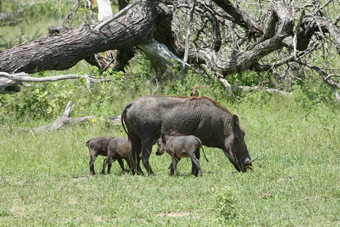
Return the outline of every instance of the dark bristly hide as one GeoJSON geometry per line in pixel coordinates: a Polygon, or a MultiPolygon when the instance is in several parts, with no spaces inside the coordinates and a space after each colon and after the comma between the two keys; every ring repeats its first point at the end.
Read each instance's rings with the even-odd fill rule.
{"type": "Polygon", "coordinates": [[[160,137],[162,133],[166,134],[172,131],[184,135],[193,135],[199,138],[205,146],[222,149],[230,161],[238,171],[246,172],[248,166],[251,166],[251,161],[244,138],[245,134],[239,123],[238,117],[232,114],[225,108],[215,101],[205,96],[193,97],[179,97],[157,96],[145,96],[137,99],[126,105],[122,113],[122,123],[131,143],[131,152],[133,163],[132,172],[143,173],[139,164],[141,158],[145,168],[149,174],[153,173],[149,161],[150,156],[154,142],[160,137]]]}

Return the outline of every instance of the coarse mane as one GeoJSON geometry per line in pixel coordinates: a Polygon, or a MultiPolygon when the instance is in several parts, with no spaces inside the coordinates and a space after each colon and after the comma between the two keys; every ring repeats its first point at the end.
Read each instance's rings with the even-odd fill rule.
{"type": "Polygon", "coordinates": [[[206,99],[210,101],[212,103],[217,107],[221,109],[231,115],[232,115],[231,112],[219,103],[211,98],[210,98],[206,96],[193,96],[189,97],[185,97],[189,100],[201,100],[206,99]]]}
{"type": "Polygon", "coordinates": [[[208,100],[212,103],[217,107],[219,108],[230,115],[232,115],[232,113],[227,109],[219,103],[211,98],[206,96],[186,96],[170,95],[166,96],[158,95],[146,95],[146,97],[162,97],[179,98],[189,100],[208,100]]]}

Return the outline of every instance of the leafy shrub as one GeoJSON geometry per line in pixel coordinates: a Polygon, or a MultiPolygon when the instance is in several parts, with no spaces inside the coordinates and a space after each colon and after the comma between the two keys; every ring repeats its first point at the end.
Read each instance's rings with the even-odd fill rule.
{"type": "Polygon", "coordinates": [[[312,74],[309,73],[305,79],[295,83],[293,86],[293,90],[294,98],[297,102],[302,104],[306,109],[310,109],[315,105],[319,103],[328,103],[333,104],[334,100],[333,93],[331,89],[326,85],[318,75],[312,74]]]}
{"type": "Polygon", "coordinates": [[[217,190],[215,198],[216,202],[216,208],[221,222],[224,223],[228,224],[235,223],[237,214],[236,203],[236,197],[233,192],[234,189],[230,188],[232,187],[227,187],[220,188],[217,190]]]}
{"type": "MultiPolygon", "coordinates": [[[[228,77],[227,79],[230,84],[234,86],[242,85],[243,86],[255,86],[260,84],[264,84],[264,81],[267,78],[264,78],[260,77],[257,73],[249,71],[250,72],[245,72],[233,74],[229,76],[228,77]]],[[[267,86],[270,84],[266,83],[265,84],[267,86]]],[[[266,75],[268,75],[267,73],[266,75]]]]}
{"type": "Polygon", "coordinates": [[[0,95],[0,107],[5,115],[9,115],[17,119],[27,120],[34,119],[48,119],[62,114],[65,107],[68,101],[72,100],[72,96],[74,95],[75,87],[71,81],[62,81],[64,82],[34,84],[31,88],[23,88],[21,92],[13,94],[0,95]]]}
{"type": "MultiPolygon", "coordinates": [[[[72,114],[75,116],[81,116],[94,115],[99,119],[107,119],[108,116],[120,115],[124,105],[139,96],[152,94],[188,96],[196,84],[200,86],[199,93],[212,98],[221,103],[246,101],[250,105],[267,105],[273,95],[266,92],[255,92],[259,95],[249,94],[245,95],[236,93],[232,97],[229,92],[216,77],[212,76],[200,75],[188,69],[183,84],[179,79],[180,66],[174,70],[175,77],[162,80],[156,80],[150,73],[149,65],[148,61],[145,57],[141,57],[142,64],[137,66],[131,66],[132,70],[138,68],[133,72],[126,73],[120,72],[115,72],[110,69],[104,72],[99,71],[98,67],[92,67],[88,73],[92,76],[100,78],[106,78],[107,81],[100,83],[92,83],[90,88],[91,92],[86,89],[86,79],[53,82],[49,83],[31,84],[31,87],[23,87],[21,92],[13,94],[0,95],[0,123],[15,121],[19,122],[40,119],[49,120],[62,114],[66,105],[69,101],[73,101],[72,114]]],[[[294,85],[294,101],[308,110],[319,103],[326,103],[334,104],[331,90],[316,76],[310,75],[305,81],[294,85]]],[[[247,81],[251,84],[257,82],[250,77],[256,77],[256,75],[246,74],[242,74],[247,81]]],[[[37,75],[38,77],[50,76],[48,72],[42,72],[37,75]]],[[[240,79],[240,83],[248,83],[244,81],[240,79]]]]}

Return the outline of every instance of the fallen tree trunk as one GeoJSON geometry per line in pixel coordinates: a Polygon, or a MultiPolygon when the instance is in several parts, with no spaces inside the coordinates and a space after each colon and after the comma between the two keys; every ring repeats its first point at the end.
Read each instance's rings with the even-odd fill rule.
{"type": "Polygon", "coordinates": [[[73,66],[81,60],[99,52],[133,46],[149,42],[153,36],[154,18],[154,5],[152,1],[143,1],[131,9],[123,16],[107,25],[100,30],[95,30],[93,25],[85,25],[77,29],[58,35],[53,35],[31,42],[22,44],[0,52],[0,71],[9,73],[24,72],[29,74],[45,70],[62,70],[67,69],[73,66]]]}
{"type": "Polygon", "coordinates": [[[66,107],[63,115],[58,117],[55,121],[50,124],[36,128],[34,128],[31,130],[29,130],[35,134],[51,132],[62,129],[68,126],[85,122],[89,121],[87,120],[95,119],[95,117],[93,116],[79,117],[70,117],[71,108],[72,102],[70,101],[67,105],[66,107]]]}
{"type": "MultiPolygon", "coordinates": [[[[297,24],[295,26],[294,5],[283,2],[274,2],[268,5],[268,9],[264,18],[256,19],[239,7],[242,2],[236,2],[236,6],[228,0],[214,0],[215,5],[208,1],[196,0],[197,4],[192,11],[194,18],[201,18],[201,24],[196,20],[192,30],[193,37],[189,50],[188,64],[196,71],[203,68],[211,74],[218,77],[225,87],[229,87],[227,80],[227,75],[249,71],[274,71],[278,67],[285,67],[290,68],[290,63],[304,58],[319,47],[313,44],[326,41],[339,49],[340,41],[340,36],[337,22],[333,22],[325,16],[309,15],[305,14],[303,8],[297,24]],[[328,37],[323,33],[329,33],[328,37]]],[[[63,70],[71,67],[84,58],[91,62],[91,56],[99,52],[116,49],[123,55],[125,50],[136,47],[142,50],[151,61],[153,66],[158,67],[162,73],[170,71],[177,61],[183,63],[181,59],[185,53],[183,44],[189,37],[183,39],[183,30],[172,31],[176,29],[175,23],[179,27],[183,24],[181,20],[183,14],[177,18],[172,18],[174,13],[183,9],[188,9],[190,4],[184,1],[154,0],[135,0],[124,13],[120,12],[111,19],[101,24],[85,25],[77,29],[60,34],[52,35],[29,43],[25,43],[0,52],[0,71],[10,74],[24,72],[29,74],[44,70],[63,70]]],[[[7,78],[0,80],[0,90],[7,92],[18,91],[17,83],[7,78]]],[[[293,78],[287,73],[293,70],[282,70],[286,75],[278,78],[293,78]]],[[[126,64],[132,54],[127,54],[121,66],[126,64]]],[[[312,4],[317,12],[321,12],[323,7],[312,4]]],[[[184,15],[189,12],[184,10],[184,15]]],[[[111,61],[105,65],[111,65],[111,61]]]]}

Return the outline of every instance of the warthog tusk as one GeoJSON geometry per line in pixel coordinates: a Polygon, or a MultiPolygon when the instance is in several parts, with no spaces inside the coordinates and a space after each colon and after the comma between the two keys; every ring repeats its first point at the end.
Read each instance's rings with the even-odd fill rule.
{"type": "Polygon", "coordinates": [[[246,168],[252,171],[254,171],[252,167],[248,166],[246,168]]]}
{"type": "Polygon", "coordinates": [[[257,160],[258,157],[255,158],[249,162],[253,163],[256,159],[257,160]]]}

